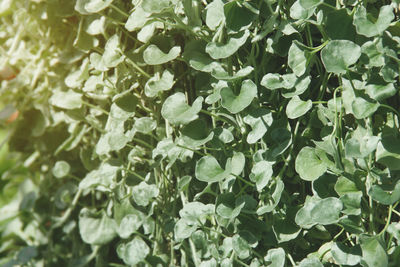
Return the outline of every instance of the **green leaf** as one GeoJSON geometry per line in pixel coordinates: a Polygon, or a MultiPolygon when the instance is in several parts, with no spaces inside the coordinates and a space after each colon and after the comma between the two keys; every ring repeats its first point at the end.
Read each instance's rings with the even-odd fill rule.
{"type": "Polygon", "coordinates": [[[361,250],[359,246],[352,247],[350,248],[345,245],[341,243],[336,242],[332,244],[331,249],[331,253],[333,257],[337,264],[344,265],[353,266],[359,264],[359,263],[361,259],[361,250]]]}
{"type": "Polygon", "coordinates": [[[240,213],[245,204],[245,202],[241,202],[235,201],[235,195],[232,193],[225,193],[223,194],[219,194],[217,197],[215,207],[216,205],[216,213],[222,217],[228,219],[232,220],[237,217],[240,213]]]}
{"type": "Polygon", "coordinates": [[[317,7],[313,7],[308,9],[305,8],[300,4],[300,0],[296,0],[290,8],[290,17],[296,20],[305,20],[309,18],[313,15],[316,8],[317,7]]]}
{"type": "Polygon", "coordinates": [[[234,54],[240,47],[244,45],[250,34],[248,30],[241,32],[231,36],[229,38],[225,44],[213,42],[208,43],[206,47],[206,52],[214,59],[219,59],[226,58],[234,54]]]}
{"type": "Polygon", "coordinates": [[[353,19],[353,23],[356,27],[357,33],[363,35],[367,37],[371,37],[382,34],[388,27],[394,18],[393,8],[389,5],[385,5],[380,8],[379,17],[374,23],[368,17],[366,8],[363,6],[359,6],[354,14],[353,19]]]}
{"type": "Polygon", "coordinates": [[[298,266],[299,267],[323,267],[324,265],[316,258],[305,258],[307,259],[303,259],[298,266]]]}
{"type": "Polygon", "coordinates": [[[390,169],[391,170],[400,170],[400,142],[399,138],[390,134],[388,135],[386,134],[382,136],[382,140],[378,144],[376,151],[375,157],[377,162],[384,165],[390,169]]]}
{"type": "Polygon", "coordinates": [[[232,169],[230,160],[227,161],[226,165],[225,170],[221,168],[221,167],[217,160],[212,156],[205,156],[200,159],[200,160],[196,162],[195,173],[196,178],[201,181],[210,183],[217,182],[221,181],[226,178],[230,175],[232,169]]]}
{"type": "Polygon", "coordinates": [[[234,94],[231,88],[227,87],[222,88],[220,94],[221,92],[221,105],[225,108],[232,113],[236,114],[243,110],[250,105],[253,100],[257,95],[257,86],[250,80],[246,80],[242,82],[242,83],[239,95],[234,94]]]}
{"type": "Polygon", "coordinates": [[[362,257],[360,262],[362,266],[369,267],[387,267],[388,265],[388,257],[386,251],[383,247],[379,241],[377,236],[373,236],[361,235],[360,238],[360,244],[362,252],[362,257]]]}
{"type": "Polygon", "coordinates": [[[225,15],[226,27],[233,32],[239,32],[249,28],[251,25],[253,21],[257,16],[254,12],[243,5],[240,5],[235,1],[231,2],[229,2],[225,4],[224,5],[224,13],[225,15]]]}
{"type": "Polygon", "coordinates": [[[128,19],[125,24],[125,28],[129,31],[134,31],[143,28],[149,19],[149,17],[151,14],[146,12],[141,6],[137,6],[134,11],[130,14],[128,19]]]}
{"type": "Polygon", "coordinates": [[[356,130],[352,132],[352,137],[346,141],[345,148],[346,156],[349,157],[362,158],[366,157],[376,149],[379,142],[381,138],[377,136],[373,136],[371,132],[359,125],[356,130]]]}
{"type": "Polygon", "coordinates": [[[360,190],[356,187],[358,186],[351,180],[343,176],[339,177],[335,184],[334,188],[338,195],[341,196],[345,195],[347,193],[357,192],[360,190]]]}
{"type": "Polygon", "coordinates": [[[57,178],[62,178],[68,175],[70,171],[70,165],[65,161],[57,161],[54,166],[52,170],[53,175],[57,178]]]}
{"type": "Polygon", "coordinates": [[[339,221],[340,212],[343,208],[342,202],[337,198],[333,197],[329,197],[324,199],[319,199],[315,197],[307,199],[304,205],[297,213],[295,219],[296,224],[304,228],[310,228],[315,225],[318,224],[326,225],[333,224],[339,221]]]}
{"type": "Polygon", "coordinates": [[[143,0],[141,4],[141,6],[143,9],[145,11],[149,13],[159,13],[168,8],[172,5],[171,4],[170,0],[143,0]]]}
{"type": "Polygon", "coordinates": [[[394,238],[398,241],[400,241],[400,223],[398,222],[392,222],[394,223],[390,223],[387,229],[387,233],[391,235],[393,235],[394,238]]]}
{"type": "Polygon", "coordinates": [[[268,264],[268,262],[270,263],[265,266],[270,267],[284,267],[286,258],[285,252],[283,248],[279,247],[280,248],[273,249],[269,249],[266,256],[265,255],[264,259],[268,264]]]}
{"type": "Polygon", "coordinates": [[[127,214],[127,215],[123,217],[117,229],[118,234],[120,237],[125,239],[130,237],[133,233],[139,229],[143,222],[143,218],[137,214],[127,214]]]}
{"type": "Polygon", "coordinates": [[[49,100],[49,103],[54,106],[64,109],[77,109],[82,107],[82,94],[74,92],[74,91],[70,89],[66,92],[62,91],[55,91],[52,95],[49,100]]]}
{"type": "Polygon", "coordinates": [[[151,65],[158,65],[166,63],[173,60],[179,56],[181,51],[181,49],[179,46],[175,46],[170,49],[168,53],[165,53],[159,49],[156,45],[152,44],[151,44],[144,50],[143,54],[143,58],[146,64],[151,65]]]}
{"type": "Polygon", "coordinates": [[[230,74],[222,69],[218,68],[215,68],[211,70],[211,75],[215,78],[219,80],[228,81],[232,81],[237,80],[243,78],[247,76],[251,73],[253,72],[254,68],[250,66],[247,66],[243,68],[231,74],[230,74]]]}
{"type": "Polygon", "coordinates": [[[322,0],[299,0],[299,4],[305,9],[309,9],[314,8],[321,4],[324,1],[322,0]]]}
{"type": "Polygon", "coordinates": [[[364,53],[368,58],[368,62],[367,66],[372,67],[382,67],[385,63],[385,58],[381,53],[379,47],[378,49],[378,44],[372,41],[367,41],[369,42],[365,42],[361,47],[363,55],[364,53]]]}
{"type": "Polygon", "coordinates": [[[103,10],[109,6],[114,1],[112,0],[89,0],[84,6],[86,11],[90,13],[97,13],[102,10],[103,10]]]}
{"type": "Polygon", "coordinates": [[[352,102],[352,104],[351,104],[354,116],[358,119],[364,119],[371,116],[379,107],[379,103],[373,102],[372,100],[364,98],[365,97],[356,97],[352,102]]]}
{"type": "Polygon", "coordinates": [[[206,24],[211,30],[215,30],[225,19],[224,10],[224,3],[220,0],[215,0],[206,6],[206,21],[205,19],[206,24]]]}
{"type": "Polygon", "coordinates": [[[300,176],[304,180],[308,181],[312,181],[318,179],[327,170],[327,166],[323,162],[316,153],[314,148],[310,147],[303,147],[297,156],[295,162],[295,167],[296,171],[300,176]]]}
{"type": "Polygon", "coordinates": [[[185,219],[179,219],[176,224],[175,223],[174,230],[175,237],[179,242],[179,240],[183,240],[190,237],[196,230],[197,228],[197,223],[193,223],[185,219]]]}
{"type": "Polygon", "coordinates": [[[103,163],[99,168],[88,173],[83,180],[79,183],[79,187],[80,189],[84,189],[97,188],[97,190],[104,191],[110,190],[111,186],[115,185],[116,181],[117,173],[120,168],[121,167],[115,166],[113,166],[108,163],[103,163]]]}
{"type": "Polygon", "coordinates": [[[201,146],[205,144],[209,141],[211,141],[214,136],[214,133],[209,130],[204,120],[199,119],[191,122],[183,127],[181,132],[182,134],[182,139],[185,144],[186,145],[190,147],[196,147],[201,146]]]}
{"type": "Polygon", "coordinates": [[[347,9],[343,8],[338,10],[333,10],[326,14],[325,30],[327,35],[330,39],[355,41],[356,37],[356,30],[353,24],[353,20],[352,16],[348,14],[347,9]],[[338,27],[339,24],[342,27],[338,27]]]}
{"type": "Polygon", "coordinates": [[[136,236],[136,237],[129,242],[127,243],[121,243],[117,248],[117,253],[120,258],[124,261],[124,263],[131,266],[136,265],[141,262],[145,260],[147,256],[150,252],[150,249],[148,245],[141,238],[136,236]]]}
{"type": "Polygon", "coordinates": [[[163,105],[161,111],[162,116],[172,124],[186,124],[198,118],[197,114],[202,108],[203,97],[197,97],[192,106],[191,107],[186,103],[186,99],[185,94],[179,92],[170,96],[165,100],[163,105]]]}
{"type": "Polygon", "coordinates": [[[394,95],[397,93],[397,90],[393,84],[394,83],[390,83],[385,85],[377,84],[370,84],[366,85],[365,90],[368,95],[373,99],[377,101],[381,101],[394,95]]]}
{"type": "Polygon", "coordinates": [[[361,55],[361,47],[351,41],[345,40],[332,40],[322,49],[321,54],[322,61],[325,67],[328,72],[332,72],[336,74],[345,74],[347,71],[349,66],[356,63],[361,55]]]}
{"type": "Polygon", "coordinates": [[[263,86],[269,89],[273,90],[283,88],[290,89],[294,87],[296,83],[296,79],[297,79],[295,75],[290,73],[291,74],[286,74],[282,75],[275,73],[269,73],[264,76],[263,77],[260,83],[263,86]]]}
{"type": "Polygon", "coordinates": [[[247,137],[247,141],[250,145],[255,143],[263,137],[267,131],[267,130],[272,124],[273,120],[272,113],[267,109],[259,108],[253,110],[247,115],[243,118],[243,121],[247,124],[251,126],[252,130],[248,135],[247,137]]]}
{"type": "Polygon", "coordinates": [[[147,97],[151,97],[151,98],[155,97],[160,93],[164,91],[170,90],[173,87],[174,83],[174,76],[168,69],[164,70],[160,78],[160,73],[158,72],[146,82],[145,89],[145,93],[147,97]]]}
{"type": "Polygon", "coordinates": [[[136,131],[144,134],[148,134],[155,130],[157,126],[157,122],[153,119],[149,117],[142,117],[135,120],[133,128],[136,131]]]}
{"type": "Polygon", "coordinates": [[[189,42],[185,46],[184,51],[182,56],[188,62],[191,67],[197,70],[210,73],[210,72],[214,71],[217,73],[224,73],[225,71],[221,65],[221,64],[214,60],[205,52],[206,42],[198,40],[194,40],[189,42]]]}
{"type": "Polygon", "coordinates": [[[233,237],[232,241],[233,249],[235,253],[240,259],[244,259],[249,257],[251,252],[251,248],[247,241],[238,234],[235,234],[233,237]]]}
{"type": "Polygon", "coordinates": [[[344,210],[342,212],[343,214],[350,215],[361,215],[361,200],[363,195],[361,191],[356,191],[358,192],[352,192],[346,193],[339,198],[342,202],[344,206],[344,210]]]}
{"type": "Polygon", "coordinates": [[[400,200],[400,181],[398,181],[395,185],[391,184],[385,185],[372,185],[368,192],[368,195],[374,200],[384,205],[392,205],[398,201],[400,200]]]}
{"type": "Polygon", "coordinates": [[[211,204],[206,205],[200,202],[195,201],[185,204],[183,207],[179,212],[179,214],[183,220],[184,218],[188,223],[193,224],[200,222],[204,224],[208,215],[214,214],[215,209],[215,205],[211,204]]]}
{"type": "Polygon", "coordinates": [[[253,167],[251,171],[251,173],[249,177],[251,181],[255,182],[256,184],[257,191],[261,192],[271,179],[273,174],[273,164],[272,162],[264,161],[258,161],[253,167]]]}
{"type": "Polygon", "coordinates": [[[293,42],[289,49],[288,56],[288,64],[289,66],[298,77],[302,76],[305,73],[307,65],[307,60],[305,51],[301,49],[299,45],[295,42],[293,42]]]}
{"type": "Polygon", "coordinates": [[[84,207],[79,214],[79,230],[82,240],[86,243],[93,245],[102,245],[108,243],[116,237],[116,233],[117,225],[115,221],[107,216],[104,211],[98,212],[96,213],[84,207]]]}
{"type": "Polygon", "coordinates": [[[289,119],[295,119],[300,117],[307,113],[312,107],[312,102],[311,100],[303,101],[297,96],[294,96],[289,102],[286,107],[286,113],[289,119]]]}
{"type": "Polygon", "coordinates": [[[147,206],[153,198],[157,197],[159,193],[159,190],[156,185],[152,184],[148,184],[144,181],[143,181],[138,185],[132,187],[132,197],[136,204],[140,206],[147,206]]]}
{"type": "Polygon", "coordinates": [[[258,208],[256,212],[258,215],[262,215],[269,212],[272,212],[276,207],[278,205],[285,187],[284,184],[281,179],[279,179],[275,182],[275,186],[268,188],[270,197],[269,198],[264,205],[258,208]]]}

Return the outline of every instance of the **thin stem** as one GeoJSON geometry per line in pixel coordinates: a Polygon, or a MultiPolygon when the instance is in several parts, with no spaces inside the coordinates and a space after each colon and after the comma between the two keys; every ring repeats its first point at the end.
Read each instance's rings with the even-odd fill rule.
{"type": "Polygon", "coordinates": [[[85,101],[82,101],[83,104],[89,107],[96,109],[109,116],[109,112],[100,107],[85,101]]]}
{"type": "Polygon", "coordinates": [[[126,59],[128,63],[129,63],[142,74],[146,77],[149,78],[153,77],[146,72],[140,67],[129,58],[126,55],[126,59]]]}
{"type": "Polygon", "coordinates": [[[119,8],[113,4],[110,4],[110,7],[122,15],[126,17],[129,17],[129,14],[123,11],[119,8]]]}

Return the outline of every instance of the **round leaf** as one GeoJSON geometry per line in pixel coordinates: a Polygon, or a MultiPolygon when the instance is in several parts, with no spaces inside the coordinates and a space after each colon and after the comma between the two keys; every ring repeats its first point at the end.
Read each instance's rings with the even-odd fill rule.
{"type": "Polygon", "coordinates": [[[55,165],[52,170],[52,172],[55,177],[60,178],[64,177],[69,174],[70,169],[70,165],[65,161],[57,161],[55,165]]]}
{"type": "Polygon", "coordinates": [[[332,72],[336,74],[345,74],[349,66],[357,62],[361,54],[361,47],[351,41],[345,40],[332,40],[322,49],[321,54],[322,61],[325,67],[328,72],[332,72]]]}
{"type": "Polygon", "coordinates": [[[323,162],[317,155],[314,148],[308,147],[303,147],[299,153],[295,161],[295,167],[296,171],[300,176],[304,180],[308,181],[312,181],[317,179],[323,174],[324,174],[327,169],[326,165],[323,162]]]}
{"type": "Polygon", "coordinates": [[[83,241],[86,243],[93,245],[101,245],[109,243],[116,235],[116,230],[117,226],[116,222],[112,219],[106,216],[107,215],[103,212],[99,215],[98,215],[86,208],[83,208],[79,215],[79,231],[83,241]]]}
{"type": "Polygon", "coordinates": [[[120,244],[117,248],[117,253],[118,255],[125,263],[126,264],[131,266],[136,265],[145,259],[150,252],[150,249],[148,245],[139,237],[135,237],[131,242],[125,243],[120,244]]]}

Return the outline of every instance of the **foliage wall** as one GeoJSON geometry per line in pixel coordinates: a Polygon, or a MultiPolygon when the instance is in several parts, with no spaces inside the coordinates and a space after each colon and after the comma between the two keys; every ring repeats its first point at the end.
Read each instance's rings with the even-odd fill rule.
{"type": "Polygon", "coordinates": [[[399,76],[400,26],[398,20],[398,1],[356,0],[92,0],[2,0],[0,4],[0,99],[4,107],[0,112],[0,124],[9,130],[2,134],[0,160],[0,266],[275,266],[354,266],[375,267],[398,266],[400,259],[400,212],[397,206],[400,199],[399,76]]]}

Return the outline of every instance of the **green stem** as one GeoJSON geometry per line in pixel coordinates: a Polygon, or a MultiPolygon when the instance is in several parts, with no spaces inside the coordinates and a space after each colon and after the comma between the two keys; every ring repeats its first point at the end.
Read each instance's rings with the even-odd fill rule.
{"type": "Polygon", "coordinates": [[[149,78],[153,77],[146,72],[140,67],[129,58],[126,55],[126,59],[128,63],[129,63],[142,74],[146,77],[149,78]]]}
{"type": "Polygon", "coordinates": [[[110,7],[122,15],[128,18],[129,16],[129,14],[123,11],[119,8],[113,4],[110,4],[110,7]]]}
{"type": "Polygon", "coordinates": [[[91,108],[92,108],[96,109],[100,111],[106,115],[109,116],[109,112],[100,107],[85,101],[82,101],[83,104],[91,108]]]}

